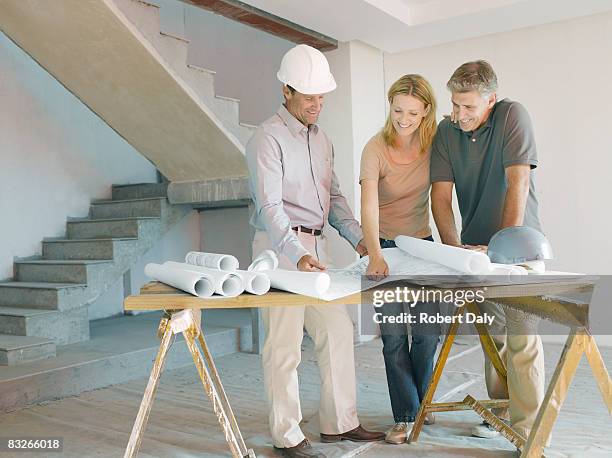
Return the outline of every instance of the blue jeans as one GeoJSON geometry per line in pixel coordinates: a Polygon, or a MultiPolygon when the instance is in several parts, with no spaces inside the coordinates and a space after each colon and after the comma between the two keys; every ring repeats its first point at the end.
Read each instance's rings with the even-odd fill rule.
{"type": "MultiPolygon", "coordinates": [[[[395,422],[413,422],[418,412],[420,404],[426,393],[433,371],[433,362],[439,338],[440,330],[439,325],[429,325],[416,323],[411,325],[411,346],[409,342],[406,324],[383,323],[380,326],[388,388],[395,422]]],[[[406,307],[404,303],[388,303],[383,305],[381,311],[383,316],[398,315],[406,311],[414,314],[425,313],[436,314],[439,310],[438,303],[421,303],[413,307],[406,307]]],[[[396,247],[393,240],[380,239],[381,248],[396,247]]],[[[431,237],[425,239],[433,241],[431,237]]]]}

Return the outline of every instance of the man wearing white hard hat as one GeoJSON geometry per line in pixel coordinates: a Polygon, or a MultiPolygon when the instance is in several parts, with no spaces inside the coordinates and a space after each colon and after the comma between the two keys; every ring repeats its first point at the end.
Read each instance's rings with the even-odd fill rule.
{"type": "MultiPolygon", "coordinates": [[[[272,249],[279,255],[279,268],[315,272],[325,270],[327,259],[326,239],[321,232],[327,221],[361,254],[365,254],[362,231],[339,188],[338,179],[333,171],[334,153],[331,141],[316,123],[323,104],[324,95],[337,87],[327,61],[321,52],[307,45],[299,45],[286,52],[276,77],[283,83],[284,103],[274,115],[260,125],[246,146],[246,154],[250,177],[250,187],[255,209],[250,221],[255,230],[253,249],[254,257],[266,249],[272,249]]],[[[297,369],[300,362],[304,326],[314,342],[321,378],[319,421],[322,442],[334,442],[342,440],[363,441],[376,441],[384,439],[384,433],[366,431],[360,425],[356,410],[356,388],[353,345],[353,324],[344,305],[325,305],[321,306],[263,308],[262,312],[266,334],[263,352],[264,381],[270,410],[269,423],[275,448],[288,457],[320,457],[324,455],[312,448],[300,428],[301,415],[297,369]]]]}

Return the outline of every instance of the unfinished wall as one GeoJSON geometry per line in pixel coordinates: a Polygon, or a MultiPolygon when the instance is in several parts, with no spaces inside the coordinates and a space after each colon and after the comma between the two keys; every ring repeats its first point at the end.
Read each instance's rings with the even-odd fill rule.
{"type": "Polygon", "coordinates": [[[420,73],[431,81],[440,103],[439,115],[450,112],[450,96],[444,85],[456,67],[466,61],[481,58],[489,60],[498,74],[501,97],[508,97],[524,104],[531,115],[535,129],[540,162],[537,174],[537,183],[543,227],[554,247],[556,258],[550,265],[555,269],[603,274],[611,274],[609,255],[612,251],[612,240],[609,235],[612,218],[609,211],[609,192],[605,188],[612,165],[612,138],[609,133],[609,102],[612,98],[612,12],[539,26],[385,56],[385,78],[387,87],[398,77],[405,73],[420,73]]]}
{"type": "MultiPolygon", "coordinates": [[[[96,302],[91,305],[89,310],[90,320],[121,314],[123,310],[123,297],[132,294],[138,294],[141,287],[151,280],[143,273],[147,263],[162,263],[168,261],[184,262],[186,252],[200,250],[200,220],[198,212],[194,211],[188,214],[175,225],[146,253],[134,264],[125,276],[127,280],[124,284],[124,279],[120,279],[107,294],[100,297],[96,302]]],[[[141,312],[132,312],[136,314],[141,312]]]]}
{"type": "Polygon", "coordinates": [[[190,39],[188,63],[216,72],[215,83],[215,90],[218,95],[240,99],[240,118],[242,122],[257,125],[275,113],[282,101],[281,84],[275,77],[283,54],[296,44],[205,10],[176,0],[149,0],[160,7],[160,27],[162,32],[190,39]]]}
{"type": "Polygon", "coordinates": [[[110,184],[118,183],[154,182],[156,177],[154,167],[42,68],[0,32],[0,207],[2,222],[0,226],[0,278],[12,277],[13,257],[27,257],[41,253],[41,240],[45,237],[65,235],[66,217],[83,217],[87,215],[91,199],[110,198],[110,184]]]}
{"type": "Polygon", "coordinates": [[[235,208],[224,208],[203,210],[199,214],[199,218],[201,231],[200,238],[201,251],[230,254],[238,258],[241,269],[246,269],[252,260],[251,241],[252,241],[251,230],[249,223],[249,209],[246,207],[237,207],[235,208]]]}
{"type": "MultiPolygon", "coordinates": [[[[41,255],[41,240],[46,237],[64,237],[67,217],[87,217],[91,199],[110,198],[110,185],[156,181],[155,168],[144,158],[35,62],[4,35],[0,33],[0,180],[0,209],[3,218],[0,227],[0,280],[13,277],[13,258],[41,255]]],[[[129,274],[131,291],[125,291],[123,279],[119,279],[110,289],[89,306],[90,320],[121,314],[124,294],[135,293],[148,280],[144,275],[144,265],[148,262],[182,259],[187,251],[199,249],[199,217],[194,211],[178,223],[141,259],[136,262],[129,274]]]]}
{"type": "MultiPolygon", "coordinates": [[[[358,181],[361,153],[364,145],[382,126],[385,118],[384,85],[382,52],[358,41],[340,43],[338,49],[326,53],[330,66],[338,85],[336,90],[326,95],[324,105],[319,121],[320,125],[328,134],[333,141],[335,154],[335,170],[340,182],[341,189],[355,215],[356,219],[360,220],[360,189],[358,181]]],[[[333,266],[341,267],[353,262],[358,258],[352,247],[338,235],[334,229],[327,227],[326,234],[329,238],[329,250],[333,266]]],[[[355,324],[355,339],[359,341],[372,336],[363,337],[360,333],[361,304],[347,307],[355,324]]]]}
{"type": "MultiPolygon", "coordinates": [[[[356,218],[360,220],[360,189],[358,181],[361,153],[366,143],[384,124],[386,112],[384,97],[384,85],[382,52],[358,41],[339,43],[339,49],[325,53],[338,85],[336,90],[326,95],[325,102],[319,121],[320,125],[329,135],[334,145],[335,157],[335,170],[340,182],[341,189],[354,212],[356,218]]],[[[336,230],[329,230],[331,256],[336,266],[342,266],[354,261],[356,257],[355,251],[337,235],[336,230]]]]}

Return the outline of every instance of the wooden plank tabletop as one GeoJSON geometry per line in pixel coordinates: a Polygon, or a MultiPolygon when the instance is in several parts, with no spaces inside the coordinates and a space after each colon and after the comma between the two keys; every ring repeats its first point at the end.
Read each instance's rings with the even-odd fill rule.
{"type": "Polygon", "coordinates": [[[228,297],[216,296],[212,298],[200,298],[162,283],[158,282],[150,282],[141,288],[140,294],[129,296],[124,300],[124,310],[151,310],[196,308],[200,309],[265,307],[278,306],[296,306],[330,304],[358,304],[362,302],[362,296],[360,292],[335,301],[329,301],[273,289],[261,296],[246,293],[235,297],[228,297]]]}
{"type": "MultiPolygon", "coordinates": [[[[154,310],[195,308],[199,309],[264,307],[279,306],[294,306],[336,304],[371,304],[371,291],[359,292],[333,301],[329,301],[278,290],[271,290],[264,295],[260,296],[249,294],[242,294],[236,297],[226,297],[200,298],[159,282],[150,282],[141,288],[140,294],[127,297],[124,302],[124,310],[154,310]]],[[[497,299],[508,298],[510,303],[516,305],[517,298],[524,297],[534,297],[569,294],[581,292],[593,287],[592,281],[571,279],[567,281],[557,281],[553,283],[541,283],[491,286],[484,289],[484,297],[497,299]]],[[[581,316],[588,315],[588,305],[581,301],[568,301],[567,306],[574,306],[576,310],[570,311],[570,316],[581,316]]],[[[545,308],[551,308],[550,302],[534,300],[531,304],[531,309],[545,308]]],[[[454,289],[474,290],[483,288],[477,287],[458,287],[454,289]]],[[[402,284],[410,288],[421,290],[421,286],[402,284]]],[[[383,287],[395,287],[389,283],[383,287]]],[[[431,287],[425,289],[441,289],[431,287]]]]}

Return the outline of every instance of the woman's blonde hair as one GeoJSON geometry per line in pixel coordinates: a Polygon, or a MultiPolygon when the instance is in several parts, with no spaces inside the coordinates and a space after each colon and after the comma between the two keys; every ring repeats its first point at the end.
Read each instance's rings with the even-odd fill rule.
{"type": "Polygon", "coordinates": [[[394,146],[397,138],[397,134],[391,118],[391,107],[394,97],[400,94],[413,96],[422,102],[427,110],[429,106],[429,111],[422,121],[419,127],[419,134],[421,146],[421,153],[426,152],[430,147],[436,131],[436,102],[432,88],[428,81],[420,75],[416,74],[407,74],[398,79],[390,88],[388,92],[388,99],[390,106],[389,114],[381,133],[384,141],[389,146],[394,146]]]}

